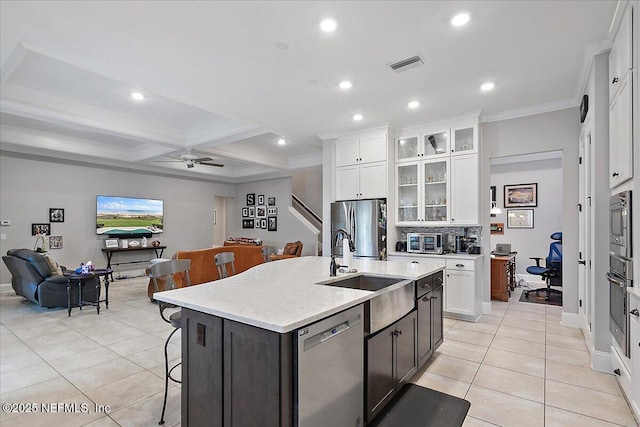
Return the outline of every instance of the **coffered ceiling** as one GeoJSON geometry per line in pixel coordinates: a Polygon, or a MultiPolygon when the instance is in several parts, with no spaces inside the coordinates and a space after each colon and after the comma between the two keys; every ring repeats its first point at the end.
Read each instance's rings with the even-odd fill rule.
{"type": "Polygon", "coordinates": [[[210,2],[4,1],[0,2],[1,91],[0,96],[0,139],[2,151],[236,182],[291,173],[294,169],[321,164],[321,138],[386,125],[398,128],[482,110],[490,119],[514,111],[535,111],[577,105],[589,53],[608,47],[609,29],[617,4],[613,1],[413,1],[351,2],[309,1],[210,2]],[[225,166],[196,165],[192,169],[182,162],[166,162],[189,152],[225,166]],[[399,73],[391,70],[387,64],[418,54],[425,64],[399,73]],[[463,27],[453,27],[449,20],[461,10],[470,13],[471,21],[463,27]],[[336,20],[338,29],[331,33],[321,32],[319,22],[328,16],[336,20]],[[495,82],[495,90],[485,93],[478,88],[485,81],[495,82]],[[354,87],[344,91],[337,86],[341,80],[350,80],[354,87]],[[144,95],[144,101],[135,101],[130,96],[136,90],[144,95]],[[408,101],[419,100],[419,108],[408,109],[408,101]],[[356,112],[363,115],[361,122],[351,119],[356,112]]]}

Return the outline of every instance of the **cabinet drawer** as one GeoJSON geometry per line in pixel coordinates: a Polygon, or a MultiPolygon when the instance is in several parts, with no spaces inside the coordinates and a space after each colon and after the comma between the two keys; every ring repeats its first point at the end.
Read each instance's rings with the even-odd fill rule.
{"type": "Polygon", "coordinates": [[[475,267],[475,260],[451,259],[446,259],[446,270],[457,270],[474,271],[475,267]]]}

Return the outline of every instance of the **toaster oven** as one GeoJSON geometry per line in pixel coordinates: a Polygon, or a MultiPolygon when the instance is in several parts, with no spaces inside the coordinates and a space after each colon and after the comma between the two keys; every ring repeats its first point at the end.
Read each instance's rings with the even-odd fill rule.
{"type": "Polygon", "coordinates": [[[439,254],[443,254],[443,237],[441,233],[407,233],[407,252],[420,253],[439,254]]]}

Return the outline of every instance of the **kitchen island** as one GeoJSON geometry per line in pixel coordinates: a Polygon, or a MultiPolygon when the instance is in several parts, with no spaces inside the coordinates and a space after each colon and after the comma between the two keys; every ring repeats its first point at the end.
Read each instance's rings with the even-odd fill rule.
{"type": "Polygon", "coordinates": [[[293,425],[298,423],[298,414],[296,366],[296,331],[313,323],[362,304],[378,296],[392,292],[402,284],[389,286],[374,292],[327,285],[342,279],[363,275],[404,279],[416,281],[443,270],[445,266],[443,261],[423,260],[418,263],[392,262],[356,259],[350,267],[358,269],[358,273],[329,277],[329,257],[302,257],[262,264],[237,275],[210,283],[154,294],[155,299],[183,307],[182,356],[182,425],[293,425]]]}

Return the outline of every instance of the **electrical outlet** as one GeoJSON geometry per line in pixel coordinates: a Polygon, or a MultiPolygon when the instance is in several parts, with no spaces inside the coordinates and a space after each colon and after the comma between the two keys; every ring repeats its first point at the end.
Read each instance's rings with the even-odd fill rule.
{"type": "Polygon", "coordinates": [[[6,240],[7,236],[6,238],[6,234],[0,234],[0,240],[6,240]]]}
{"type": "Polygon", "coordinates": [[[1,220],[0,223],[1,226],[10,226],[11,224],[11,220],[1,220]]]}

